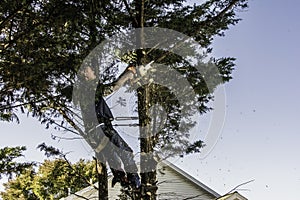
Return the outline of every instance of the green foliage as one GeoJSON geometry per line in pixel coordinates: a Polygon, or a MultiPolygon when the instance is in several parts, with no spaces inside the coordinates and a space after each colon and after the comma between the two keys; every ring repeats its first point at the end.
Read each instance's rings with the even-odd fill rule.
{"type": "Polygon", "coordinates": [[[23,151],[27,150],[25,149],[27,148],[23,146],[21,147],[5,147],[0,149],[0,179],[1,179],[3,175],[8,177],[12,179],[13,175],[18,175],[28,168],[32,167],[35,164],[31,162],[27,162],[21,163],[16,161],[17,158],[23,157],[23,151]]]}
{"type": "MultiPolygon", "coordinates": [[[[207,0],[202,3],[188,5],[186,0],[101,0],[96,1],[84,0],[68,0],[64,1],[54,0],[23,0],[15,1],[1,0],[0,5],[0,119],[10,121],[18,119],[16,113],[21,112],[33,115],[48,127],[51,125],[71,131],[77,134],[82,132],[80,124],[75,122],[77,114],[71,101],[71,96],[76,73],[85,58],[93,48],[116,33],[121,35],[124,31],[142,27],[158,27],[171,29],[187,35],[195,40],[205,49],[208,55],[212,52],[211,44],[216,36],[223,36],[226,30],[240,21],[237,15],[238,11],[247,8],[247,0],[207,0]]],[[[190,101],[190,110],[181,110],[177,101],[171,100],[173,95],[168,89],[152,84],[138,91],[139,116],[143,126],[150,122],[147,115],[150,105],[161,104],[169,113],[165,124],[168,129],[161,132],[150,142],[146,140],[141,146],[164,147],[168,144],[172,144],[177,153],[191,153],[198,152],[203,145],[200,141],[192,144],[187,140],[189,128],[193,127],[193,122],[188,119],[196,111],[202,114],[211,110],[208,103],[214,99],[203,78],[209,74],[210,68],[203,73],[196,70],[185,58],[162,50],[148,49],[126,52],[121,56],[116,48],[113,52],[119,58],[111,64],[122,62],[135,62],[139,65],[147,63],[153,60],[157,63],[163,64],[177,71],[188,80],[197,95],[197,101],[190,101]],[[176,134],[179,122],[183,117],[188,121],[182,134],[176,134]],[[145,90],[150,90],[150,98],[146,97],[145,90]],[[177,146],[179,141],[182,146],[177,146]]],[[[210,60],[217,65],[219,72],[209,77],[213,89],[231,79],[231,75],[235,65],[234,58],[214,58],[210,60]],[[218,78],[222,79],[221,83],[218,78]]],[[[105,77],[100,77],[105,81],[114,79],[117,71],[112,64],[105,72],[105,77]]],[[[184,54],[197,50],[191,46],[184,54]]],[[[204,61],[200,59],[196,65],[200,66],[204,61]]],[[[163,123],[163,119],[158,119],[151,122],[158,122],[163,123]]],[[[199,51],[198,58],[204,58],[199,51]]]]}
{"type": "Polygon", "coordinates": [[[5,190],[5,191],[0,193],[1,197],[6,200],[13,200],[17,199],[24,200],[35,200],[39,198],[34,194],[33,190],[34,188],[34,178],[35,174],[34,169],[31,167],[24,171],[19,175],[7,183],[4,184],[5,190]]]}
{"type": "Polygon", "coordinates": [[[81,160],[75,163],[76,164],[71,164],[65,160],[61,159],[57,159],[53,160],[46,160],[36,169],[32,167],[29,168],[7,183],[4,184],[6,190],[0,194],[4,200],[27,199],[39,199],[44,200],[49,199],[59,199],[68,196],[69,192],[73,193],[82,189],[90,185],[89,181],[96,182],[96,178],[95,161],[87,161],[81,160]]]}
{"type": "MultiPolygon", "coordinates": [[[[240,20],[236,15],[237,9],[243,9],[247,7],[247,0],[208,0],[201,4],[188,5],[185,0],[152,1],[144,1],[143,17],[140,12],[140,4],[135,1],[110,1],[106,0],[102,1],[77,0],[59,1],[55,0],[43,1],[36,0],[12,1],[2,0],[0,4],[0,53],[0,119],[5,120],[17,119],[16,109],[22,112],[28,112],[37,118],[48,126],[52,124],[58,127],[64,127],[68,125],[61,125],[61,116],[73,118],[69,109],[73,83],[75,74],[82,61],[95,46],[115,33],[120,33],[120,30],[129,30],[133,27],[150,27],[154,26],[176,30],[193,38],[210,52],[210,46],[215,35],[223,36],[226,29],[235,24],[240,20]]],[[[231,58],[216,59],[220,72],[220,76],[224,77],[224,81],[228,81],[234,65],[231,58]]],[[[159,61],[168,65],[172,65],[183,73],[189,72],[182,69],[183,59],[170,55],[159,61]]],[[[136,52],[128,52],[124,55],[119,55],[121,60],[127,62],[138,62],[136,52]]],[[[162,52],[153,51],[145,56],[150,60],[155,60],[162,56],[162,52]]],[[[210,101],[209,94],[195,91],[203,97],[199,100],[206,102],[210,101]]],[[[190,78],[192,84],[196,84],[195,79],[190,78]]],[[[207,110],[204,104],[199,110],[207,110]]],[[[185,68],[191,68],[187,64],[185,68]]]]}
{"type": "Polygon", "coordinates": [[[39,151],[44,151],[46,156],[48,157],[55,156],[63,156],[63,154],[60,150],[55,148],[51,146],[48,146],[44,143],[40,144],[39,144],[37,148],[41,150],[39,151]]]}

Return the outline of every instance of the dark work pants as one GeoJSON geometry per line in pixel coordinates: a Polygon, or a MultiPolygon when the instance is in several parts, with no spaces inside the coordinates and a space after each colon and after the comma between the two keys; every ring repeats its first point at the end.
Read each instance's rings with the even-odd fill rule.
{"type": "Polygon", "coordinates": [[[122,168],[122,163],[124,166],[124,168],[127,174],[137,174],[138,170],[135,162],[134,159],[133,151],[129,146],[112,126],[113,125],[109,124],[107,125],[102,125],[97,128],[96,131],[93,131],[92,135],[94,141],[99,144],[102,140],[104,138],[97,138],[98,133],[100,127],[105,135],[109,140],[105,146],[103,147],[101,151],[96,153],[97,158],[102,162],[107,161],[115,177],[116,176],[121,176],[125,174],[122,168]]]}

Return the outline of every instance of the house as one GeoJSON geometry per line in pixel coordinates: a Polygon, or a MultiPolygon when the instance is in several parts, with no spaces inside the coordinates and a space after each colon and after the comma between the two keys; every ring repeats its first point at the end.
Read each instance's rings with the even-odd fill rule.
{"type": "Polygon", "coordinates": [[[246,198],[237,192],[232,192],[234,193],[227,194],[217,199],[218,200],[247,200],[247,198],[246,198]]]}
{"type": "MultiPolygon", "coordinates": [[[[157,195],[159,200],[170,200],[168,199],[177,200],[181,200],[185,199],[194,200],[248,200],[244,197],[236,192],[222,196],[205,185],[182,170],[171,163],[167,162],[162,162],[164,163],[159,163],[157,171],[158,187],[157,195]]],[[[83,196],[88,199],[98,199],[98,194],[97,190],[92,187],[88,187],[84,189],[61,200],[81,200],[82,198],[78,196],[83,196]]],[[[109,200],[117,200],[119,199],[118,195],[120,195],[120,185],[118,184],[113,188],[111,188],[111,177],[108,184],[109,188],[109,200]]]]}

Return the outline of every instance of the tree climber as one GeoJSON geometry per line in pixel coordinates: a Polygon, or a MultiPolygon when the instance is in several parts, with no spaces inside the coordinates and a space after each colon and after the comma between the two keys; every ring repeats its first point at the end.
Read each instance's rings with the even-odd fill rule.
{"type": "Polygon", "coordinates": [[[130,64],[123,73],[119,76],[117,80],[109,84],[98,84],[98,80],[93,69],[89,66],[84,69],[82,73],[83,76],[84,86],[80,89],[89,90],[95,94],[95,101],[92,103],[85,103],[85,98],[90,98],[83,95],[80,99],[80,104],[81,108],[86,131],[86,134],[83,136],[96,153],[96,157],[102,162],[107,161],[113,174],[112,187],[118,182],[124,187],[131,186],[135,188],[139,188],[141,184],[138,174],[138,169],[134,160],[133,150],[129,146],[121,137],[113,127],[111,122],[114,118],[111,111],[103,97],[116,91],[129,81],[133,80],[136,74],[136,67],[130,64]],[[95,111],[97,122],[93,118],[95,111]],[[122,167],[123,163],[124,170],[122,167]]]}

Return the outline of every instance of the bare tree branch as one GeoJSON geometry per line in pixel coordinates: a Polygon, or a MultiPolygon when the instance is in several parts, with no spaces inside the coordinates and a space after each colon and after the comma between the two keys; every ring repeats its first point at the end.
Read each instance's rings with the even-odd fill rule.
{"type": "MultiPolygon", "coordinates": [[[[76,173],[76,175],[81,176],[79,177],[83,178],[84,181],[92,187],[97,190],[98,190],[98,187],[97,187],[88,180],[87,180],[85,176],[84,176],[80,173],[76,173]]],[[[76,171],[71,164],[68,159],[67,159],[65,154],[62,154],[63,159],[66,161],[70,169],[76,172],[76,171]]]]}
{"type": "Polygon", "coordinates": [[[229,194],[236,190],[240,187],[244,185],[248,184],[256,180],[254,179],[249,181],[248,181],[240,184],[235,187],[224,195],[224,196],[229,194]]]}
{"type": "Polygon", "coordinates": [[[66,140],[81,140],[84,138],[80,137],[69,137],[71,138],[65,137],[57,136],[53,134],[51,134],[51,137],[55,139],[56,138],[66,140]]]}

